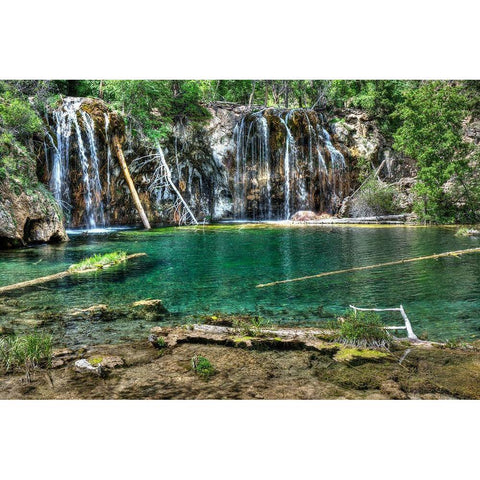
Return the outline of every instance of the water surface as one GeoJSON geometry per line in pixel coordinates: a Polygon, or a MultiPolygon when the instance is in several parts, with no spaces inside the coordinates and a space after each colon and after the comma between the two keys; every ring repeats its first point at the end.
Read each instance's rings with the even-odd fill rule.
{"type": "MultiPolygon", "coordinates": [[[[8,302],[15,303],[16,313],[4,310],[0,323],[11,325],[18,331],[30,330],[37,313],[87,307],[101,303],[119,307],[146,298],[160,298],[173,315],[166,322],[194,321],[200,314],[224,313],[256,313],[277,323],[301,325],[320,325],[333,315],[341,313],[351,304],[364,307],[393,307],[403,304],[417,334],[426,332],[429,339],[476,338],[480,336],[480,255],[467,255],[461,258],[444,258],[351,273],[257,289],[257,284],[359,266],[479,246],[480,242],[472,238],[454,237],[455,229],[443,228],[319,226],[296,227],[280,227],[269,224],[251,225],[221,225],[201,227],[166,228],[149,231],[114,231],[105,234],[71,235],[69,244],[49,245],[0,252],[0,286],[59,272],[90,255],[122,249],[129,253],[146,252],[148,256],[96,273],[67,278],[9,295],[8,302]]],[[[68,344],[122,341],[144,335],[151,324],[140,319],[114,322],[74,321],[44,327],[53,331],[58,342],[68,344]]],[[[401,324],[401,317],[384,318],[389,324],[401,324]]]]}

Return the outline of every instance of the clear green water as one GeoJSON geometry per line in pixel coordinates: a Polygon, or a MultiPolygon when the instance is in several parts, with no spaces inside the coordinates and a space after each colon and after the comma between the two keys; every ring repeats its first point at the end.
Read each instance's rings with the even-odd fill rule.
{"type": "MultiPolygon", "coordinates": [[[[148,256],[101,272],[68,278],[9,295],[9,303],[15,302],[19,313],[4,312],[0,322],[21,331],[29,329],[28,320],[43,310],[59,311],[102,303],[115,306],[125,305],[144,298],[160,298],[173,315],[166,321],[172,323],[195,319],[196,315],[218,312],[259,314],[277,323],[319,325],[332,315],[343,312],[350,304],[366,307],[391,307],[403,304],[417,334],[427,331],[429,339],[466,338],[480,337],[480,254],[425,261],[286,284],[260,289],[254,288],[257,284],[333,270],[378,263],[399,259],[479,246],[479,239],[454,237],[455,229],[394,227],[389,228],[325,227],[278,227],[270,225],[229,225],[194,228],[166,228],[148,232],[134,231],[114,232],[108,235],[72,236],[68,244],[57,246],[42,246],[0,253],[0,285],[5,285],[61,271],[91,254],[123,249],[131,253],[146,252],[148,256]]],[[[99,322],[95,321],[74,321],[47,326],[56,336],[57,342],[71,345],[96,342],[115,342],[144,336],[151,324],[140,319],[136,321],[99,322]]],[[[390,324],[402,324],[400,317],[385,318],[390,324]]]]}

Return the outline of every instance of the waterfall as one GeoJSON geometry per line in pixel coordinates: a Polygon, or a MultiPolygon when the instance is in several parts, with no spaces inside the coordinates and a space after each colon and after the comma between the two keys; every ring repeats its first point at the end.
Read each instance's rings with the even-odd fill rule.
{"type": "Polygon", "coordinates": [[[333,170],[337,168],[344,169],[346,166],[344,156],[334,147],[331,141],[331,137],[325,128],[322,128],[325,141],[325,145],[330,153],[332,165],[333,170]]]}
{"type": "MultiPolygon", "coordinates": [[[[85,210],[83,217],[84,224],[90,229],[105,225],[106,221],[102,195],[102,186],[100,176],[100,159],[98,153],[94,120],[87,112],[81,109],[82,99],[72,98],[65,98],[61,107],[52,112],[55,139],[47,132],[51,145],[50,189],[58,203],[69,217],[72,211],[71,200],[74,193],[72,187],[79,188],[83,191],[85,210]],[[76,185],[71,177],[72,163],[72,156],[75,152],[80,163],[81,179],[81,186],[76,185]]],[[[105,131],[108,148],[107,156],[108,170],[108,184],[110,181],[110,164],[111,154],[108,139],[108,115],[105,115],[105,131]]]]}
{"type": "Polygon", "coordinates": [[[295,160],[295,141],[288,126],[289,120],[293,111],[289,111],[284,119],[280,118],[280,119],[285,127],[286,133],[285,145],[284,164],[284,211],[285,219],[290,219],[290,201],[291,179],[291,172],[290,174],[292,158],[291,157],[295,160]]]}
{"type": "Polygon", "coordinates": [[[105,113],[104,115],[105,121],[105,138],[107,149],[107,203],[109,206],[111,199],[111,193],[110,189],[111,181],[111,151],[109,133],[109,129],[110,121],[109,114],[105,113]]]}
{"type": "MultiPolygon", "coordinates": [[[[86,172],[87,177],[85,181],[89,189],[90,203],[90,208],[87,208],[88,228],[96,228],[98,221],[101,226],[105,226],[105,217],[102,196],[102,187],[100,179],[99,162],[95,139],[95,129],[93,119],[84,110],[80,110],[80,112],[86,128],[87,138],[90,149],[90,170],[89,167],[88,158],[86,155],[86,151],[82,151],[82,171],[86,172]],[[85,158],[85,166],[83,162],[85,158]]],[[[79,145],[80,146],[81,135],[79,132],[79,145]]]]}
{"type": "Polygon", "coordinates": [[[235,157],[233,181],[233,214],[236,219],[289,219],[295,211],[308,209],[320,212],[334,213],[338,207],[338,200],[342,195],[346,164],[343,154],[334,146],[323,117],[313,110],[303,109],[287,110],[269,108],[244,115],[234,128],[235,157]]]}

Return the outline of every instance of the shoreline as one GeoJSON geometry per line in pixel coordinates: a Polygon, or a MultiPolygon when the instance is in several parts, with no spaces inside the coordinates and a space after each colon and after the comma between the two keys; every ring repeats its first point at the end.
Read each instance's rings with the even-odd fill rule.
{"type": "Polygon", "coordinates": [[[446,345],[429,342],[412,343],[401,340],[395,342],[389,350],[355,348],[322,338],[322,331],[311,328],[268,328],[249,335],[244,332],[219,326],[221,319],[214,324],[176,327],[152,327],[149,339],[111,345],[97,345],[73,349],[63,348],[54,352],[51,368],[33,370],[29,383],[22,372],[1,374],[0,393],[2,399],[296,399],[480,399],[480,345],[473,343],[450,348],[446,345]],[[192,359],[202,357],[209,360],[214,371],[208,379],[198,375],[192,367],[192,359]],[[86,360],[94,370],[78,368],[78,360],[86,360]]]}

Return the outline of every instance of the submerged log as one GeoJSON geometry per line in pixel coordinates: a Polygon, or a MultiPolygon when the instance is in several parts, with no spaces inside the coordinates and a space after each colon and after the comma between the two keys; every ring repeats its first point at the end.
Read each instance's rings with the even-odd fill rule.
{"type": "Polygon", "coordinates": [[[410,216],[406,214],[399,214],[397,215],[385,215],[366,217],[354,217],[336,218],[332,217],[328,218],[316,219],[301,221],[296,221],[292,219],[292,223],[322,224],[392,224],[394,225],[399,224],[403,224],[407,222],[410,216]]]}
{"type": "MultiPolygon", "coordinates": [[[[0,287],[0,294],[19,289],[37,285],[49,282],[55,280],[63,278],[69,276],[77,274],[81,274],[98,270],[98,268],[89,269],[78,271],[64,271],[59,273],[46,276],[6,286],[0,287]]],[[[128,255],[125,259],[125,261],[134,258],[141,256],[146,256],[146,253],[135,253],[137,254],[128,255]]]]}
{"type": "Polygon", "coordinates": [[[372,265],[357,267],[321,273],[302,277],[271,282],[257,285],[256,288],[261,288],[273,286],[279,284],[301,281],[317,278],[351,272],[371,269],[400,264],[408,263],[430,259],[436,259],[444,257],[458,257],[465,254],[476,253],[480,253],[480,247],[474,248],[447,252],[425,256],[399,260],[372,265]]]}
{"type": "Polygon", "coordinates": [[[151,227],[140,200],[134,184],[131,177],[123,154],[123,150],[119,138],[115,135],[112,140],[114,145],[121,168],[126,181],[129,188],[135,205],[143,223],[144,227],[147,229],[151,229],[151,227]]]}

